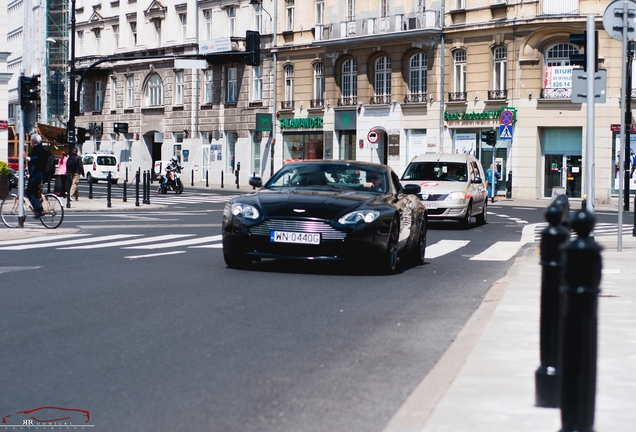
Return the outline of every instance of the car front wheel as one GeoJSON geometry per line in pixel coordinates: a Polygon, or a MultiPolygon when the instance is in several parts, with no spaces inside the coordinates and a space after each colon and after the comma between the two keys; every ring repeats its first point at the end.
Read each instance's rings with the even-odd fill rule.
{"type": "Polygon", "coordinates": [[[387,243],[386,249],[381,259],[379,268],[382,274],[390,275],[395,273],[397,267],[398,251],[398,224],[394,220],[390,227],[389,237],[387,243]]]}
{"type": "Polygon", "coordinates": [[[413,265],[418,266],[424,264],[425,259],[426,243],[426,225],[422,222],[416,243],[414,243],[411,250],[409,255],[410,261],[413,265]]]}
{"type": "Polygon", "coordinates": [[[487,201],[484,201],[483,206],[482,212],[478,215],[477,214],[476,220],[479,225],[483,225],[487,223],[487,201]]]}
{"type": "Polygon", "coordinates": [[[471,225],[472,217],[472,202],[470,202],[467,207],[465,217],[460,221],[463,229],[470,229],[471,225]]]}

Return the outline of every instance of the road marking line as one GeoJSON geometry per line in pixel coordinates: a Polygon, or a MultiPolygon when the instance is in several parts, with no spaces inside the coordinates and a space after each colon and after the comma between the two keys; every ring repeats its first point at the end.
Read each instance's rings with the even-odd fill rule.
{"type": "Polygon", "coordinates": [[[498,241],[479,254],[469,259],[471,260],[488,261],[506,261],[514,256],[523,245],[521,242],[503,241],[498,241]]]}
{"type": "Polygon", "coordinates": [[[224,246],[223,245],[222,243],[218,243],[214,244],[205,245],[193,246],[188,247],[190,248],[215,248],[220,249],[224,246]]]}
{"type": "Polygon", "coordinates": [[[141,246],[136,246],[126,247],[122,249],[157,249],[175,247],[194,245],[196,244],[213,242],[222,239],[222,235],[217,235],[215,236],[211,236],[173,242],[169,243],[157,244],[141,246]]]}
{"type": "Polygon", "coordinates": [[[172,235],[166,235],[151,237],[147,237],[129,240],[124,240],[115,242],[107,243],[92,244],[79,246],[75,246],[60,248],[58,249],[90,249],[123,246],[135,244],[145,243],[168,240],[185,237],[193,236],[195,234],[190,234],[178,235],[174,234],[172,235]]]}
{"type": "Polygon", "coordinates": [[[132,259],[154,257],[172,255],[186,253],[186,251],[170,251],[172,252],[168,252],[160,253],[143,255],[133,256],[126,256],[123,258],[132,259]]]}
{"type": "Polygon", "coordinates": [[[125,235],[121,234],[119,235],[114,235],[98,237],[94,237],[56,242],[44,244],[35,244],[25,245],[6,247],[1,247],[0,250],[22,250],[38,248],[43,247],[54,247],[72,245],[95,242],[113,240],[124,238],[137,237],[141,235],[125,235]]]}
{"type": "Polygon", "coordinates": [[[63,234],[65,235],[45,236],[23,239],[17,239],[4,241],[0,241],[0,246],[14,246],[18,244],[22,244],[35,243],[45,241],[51,241],[58,240],[66,238],[73,238],[87,236],[90,234],[63,234]]]}
{"type": "Polygon", "coordinates": [[[425,253],[427,259],[433,259],[445,255],[463,247],[467,245],[471,241],[463,240],[443,240],[431,245],[426,247],[426,255],[425,253]]]}

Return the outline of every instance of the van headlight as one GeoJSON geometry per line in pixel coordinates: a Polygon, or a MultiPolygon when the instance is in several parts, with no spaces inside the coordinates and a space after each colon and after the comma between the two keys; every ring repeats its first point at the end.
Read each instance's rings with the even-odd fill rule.
{"type": "Polygon", "coordinates": [[[448,195],[445,199],[445,201],[463,201],[467,198],[465,193],[460,191],[455,191],[457,192],[452,192],[448,194],[448,195]]]}

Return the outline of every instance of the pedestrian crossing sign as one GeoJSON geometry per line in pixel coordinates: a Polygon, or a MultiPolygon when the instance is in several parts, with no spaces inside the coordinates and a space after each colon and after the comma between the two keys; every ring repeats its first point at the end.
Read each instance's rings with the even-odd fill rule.
{"type": "Polygon", "coordinates": [[[511,125],[500,125],[499,134],[499,139],[502,140],[512,140],[513,126],[511,125]]]}

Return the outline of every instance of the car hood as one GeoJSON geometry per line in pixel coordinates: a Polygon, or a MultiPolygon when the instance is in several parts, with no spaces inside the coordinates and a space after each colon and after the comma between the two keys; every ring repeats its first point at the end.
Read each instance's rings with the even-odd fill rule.
{"type": "Polygon", "coordinates": [[[361,207],[377,205],[386,201],[386,197],[376,195],[376,194],[345,190],[297,189],[269,190],[264,188],[255,195],[266,217],[311,217],[325,219],[330,219],[361,207]]]}
{"type": "Polygon", "coordinates": [[[456,191],[466,191],[468,187],[468,183],[464,181],[424,181],[420,180],[416,181],[406,181],[402,180],[401,182],[403,185],[410,184],[417,184],[421,186],[421,194],[447,194],[456,191]]]}

